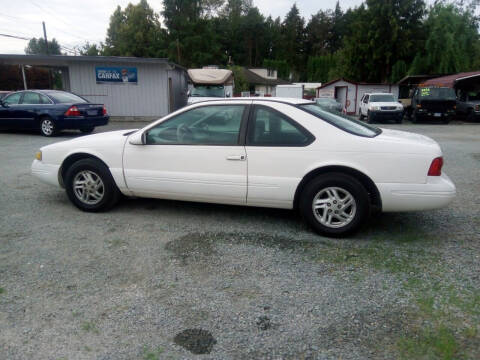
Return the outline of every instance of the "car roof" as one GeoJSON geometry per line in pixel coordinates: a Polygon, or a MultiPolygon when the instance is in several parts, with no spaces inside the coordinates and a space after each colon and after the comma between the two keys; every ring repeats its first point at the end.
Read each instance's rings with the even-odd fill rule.
{"type": "Polygon", "coordinates": [[[311,104],[315,102],[313,101],[304,99],[294,98],[270,97],[236,97],[234,98],[227,98],[211,99],[202,101],[198,101],[192,104],[207,102],[216,102],[223,101],[221,102],[229,101],[227,102],[246,101],[253,101],[257,102],[260,101],[265,102],[263,101],[270,102],[278,102],[285,103],[293,105],[304,104],[311,104]]]}

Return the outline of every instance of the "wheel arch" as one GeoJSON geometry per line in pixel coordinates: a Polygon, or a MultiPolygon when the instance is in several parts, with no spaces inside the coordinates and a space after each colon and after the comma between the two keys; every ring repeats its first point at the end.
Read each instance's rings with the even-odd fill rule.
{"type": "Polygon", "coordinates": [[[58,181],[61,187],[65,189],[65,185],[64,181],[67,170],[76,162],[83,159],[94,159],[100,162],[105,165],[108,170],[109,166],[100,158],[90,153],[84,152],[80,152],[76,153],[73,153],[67,156],[63,161],[59,169],[58,176],[58,181]]]}
{"type": "Polygon", "coordinates": [[[371,204],[375,212],[376,211],[381,211],[382,205],[381,197],[377,187],[371,178],[359,170],[347,166],[339,165],[329,165],[321,167],[312,170],[304,176],[298,185],[294,197],[294,208],[297,210],[300,196],[307,183],[311,180],[320,175],[334,172],[341,173],[352,176],[364,186],[369,195],[371,204]]]}

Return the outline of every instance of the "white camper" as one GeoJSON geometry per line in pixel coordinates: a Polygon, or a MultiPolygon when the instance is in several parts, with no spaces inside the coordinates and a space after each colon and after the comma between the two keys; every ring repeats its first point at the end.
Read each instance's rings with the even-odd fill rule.
{"type": "Polygon", "coordinates": [[[277,85],[276,88],[276,97],[291,98],[297,98],[301,99],[303,98],[304,86],[302,85],[277,85]]]}
{"type": "Polygon", "coordinates": [[[189,69],[188,72],[191,82],[189,87],[188,98],[187,104],[191,104],[200,101],[222,98],[227,98],[232,97],[234,84],[233,73],[231,70],[211,68],[204,68],[202,69],[189,69]]]}

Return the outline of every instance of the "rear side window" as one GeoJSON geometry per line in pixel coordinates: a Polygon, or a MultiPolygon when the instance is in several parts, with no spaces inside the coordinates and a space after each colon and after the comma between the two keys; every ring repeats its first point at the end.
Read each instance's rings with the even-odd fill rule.
{"type": "Polygon", "coordinates": [[[42,102],[40,97],[39,94],[31,92],[25,92],[24,95],[22,102],[22,104],[41,104],[42,102]]]}
{"type": "Polygon", "coordinates": [[[5,104],[12,105],[19,104],[19,103],[22,93],[15,93],[13,94],[8,96],[3,99],[3,101],[5,104]]]}
{"type": "Polygon", "coordinates": [[[72,103],[87,103],[88,101],[74,94],[66,92],[52,92],[48,94],[56,103],[74,104],[72,103]]]}
{"type": "Polygon", "coordinates": [[[285,115],[273,109],[263,106],[255,106],[252,121],[248,126],[247,143],[248,146],[307,146],[315,139],[311,134],[285,115]]]}

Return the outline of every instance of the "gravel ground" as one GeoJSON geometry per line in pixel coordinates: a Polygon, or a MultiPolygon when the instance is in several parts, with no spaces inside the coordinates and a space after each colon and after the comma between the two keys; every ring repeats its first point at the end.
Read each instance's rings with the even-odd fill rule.
{"type": "MultiPolygon", "coordinates": [[[[449,125],[384,125],[388,127],[418,132],[432,137],[442,145],[445,158],[445,170],[457,185],[458,196],[448,209],[421,213],[384,214],[374,218],[354,237],[341,240],[322,238],[312,233],[295,213],[287,211],[143,199],[126,199],[110,212],[97,214],[83,213],[70,204],[64,191],[42,183],[30,175],[30,165],[36,150],[46,144],[79,136],[76,132],[65,133],[51,140],[35,134],[2,131],[0,137],[0,359],[371,359],[474,359],[480,352],[480,125],[456,123],[449,125]]],[[[100,128],[95,132],[139,126],[124,123],[100,128]]]]}

